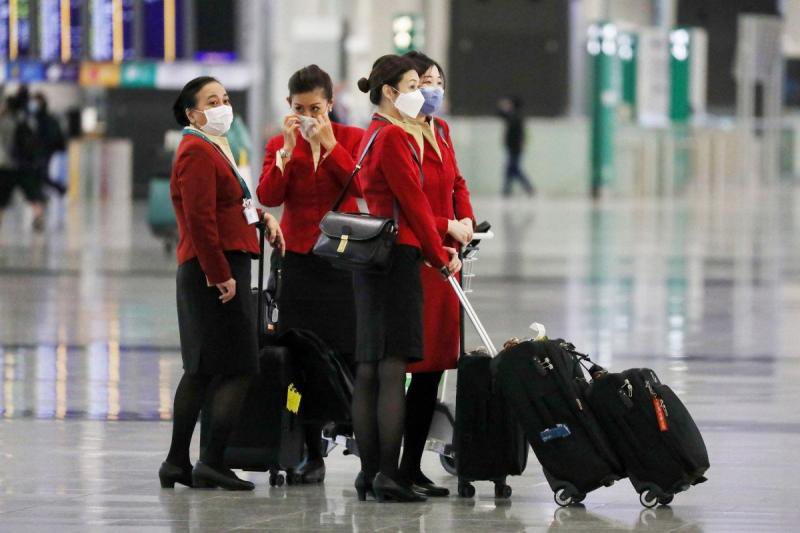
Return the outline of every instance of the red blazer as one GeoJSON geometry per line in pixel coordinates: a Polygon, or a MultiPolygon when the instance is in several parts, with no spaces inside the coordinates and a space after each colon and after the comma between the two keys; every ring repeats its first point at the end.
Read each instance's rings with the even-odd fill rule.
{"type": "Polygon", "coordinates": [[[417,149],[415,140],[400,127],[373,117],[362,142],[364,146],[376,128],[382,128],[364,162],[359,176],[361,188],[371,214],[381,217],[393,217],[395,201],[399,209],[399,227],[397,243],[421,248],[423,256],[435,267],[440,268],[448,263],[448,257],[442,246],[442,239],[437,229],[435,220],[428,200],[421,187],[419,168],[412,155],[412,146],[417,149]]]}
{"type": "Polygon", "coordinates": [[[185,135],[180,143],[173,165],[170,183],[170,192],[177,219],[179,238],[177,257],[179,265],[197,256],[203,271],[211,283],[221,283],[231,278],[231,271],[223,251],[240,250],[257,255],[260,249],[255,225],[248,225],[244,215],[242,203],[244,196],[241,186],[227,159],[214,145],[194,135],[185,135]]]}
{"type": "MultiPolygon", "coordinates": [[[[408,365],[408,372],[436,372],[456,367],[459,354],[460,322],[460,305],[456,295],[437,270],[423,265],[421,275],[423,291],[423,348],[424,360],[408,365]]],[[[443,120],[435,119],[434,129],[441,155],[441,159],[426,138],[423,163],[425,180],[423,189],[430,203],[441,236],[445,245],[457,247],[456,241],[447,235],[447,221],[455,219],[474,218],[466,183],[458,168],[448,126],[443,120]]]]}
{"type": "MultiPolygon", "coordinates": [[[[270,139],[267,144],[262,171],[257,190],[258,200],[266,206],[273,207],[284,205],[281,224],[288,251],[305,254],[310,252],[320,233],[319,224],[324,215],[328,212],[350,176],[360,154],[359,147],[364,131],[360,128],[332,123],[337,144],[328,155],[322,147],[319,164],[315,171],[310,144],[299,135],[290,159],[282,172],[276,165],[277,152],[283,145],[283,135],[278,135],[270,139]]],[[[344,211],[358,211],[356,202],[352,195],[347,197],[339,208],[344,211]]],[[[360,195],[356,179],[351,192],[360,195]]]]}

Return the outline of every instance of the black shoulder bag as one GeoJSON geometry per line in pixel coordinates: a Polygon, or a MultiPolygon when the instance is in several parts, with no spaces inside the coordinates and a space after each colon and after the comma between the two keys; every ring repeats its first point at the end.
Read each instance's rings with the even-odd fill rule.
{"type": "MultiPolygon", "coordinates": [[[[329,261],[334,267],[354,271],[386,272],[391,265],[391,252],[397,236],[398,228],[397,224],[398,216],[397,206],[395,203],[395,216],[391,218],[383,218],[364,213],[346,213],[337,211],[360,169],[363,161],[382,128],[376,129],[369,139],[349,179],[329,212],[324,216],[319,225],[321,233],[313,249],[314,254],[329,261]]],[[[412,145],[412,153],[419,166],[419,160],[412,145]]]]}

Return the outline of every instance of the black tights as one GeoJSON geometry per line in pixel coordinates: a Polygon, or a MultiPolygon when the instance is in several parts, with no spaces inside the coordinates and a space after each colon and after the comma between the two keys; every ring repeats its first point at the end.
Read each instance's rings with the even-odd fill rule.
{"type": "Polygon", "coordinates": [[[201,460],[210,466],[219,468],[223,466],[224,450],[231,432],[237,422],[250,381],[250,376],[226,376],[192,375],[184,373],[177,388],[174,401],[173,429],[171,445],[167,458],[168,463],[185,468],[191,468],[189,452],[193,432],[201,409],[209,393],[213,395],[210,429],[211,436],[201,460]]]}
{"type": "Polygon", "coordinates": [[[400,466],[400,473],[407,480],[413,482],[428,481],[421,472],[421,461],[432,420],[436,404],[438,388],[443,372],[414,373],[406,395],[406,418],[402,460],[400,466]]]}
{"type": "Polygon", "coordinates": [[[363,472],[370,477],[379,472],[393,479],[398,478],[398,462],[404,427],[405,406],[404,389],[406,362],[404,358],[389,357],[377,362],[361,363],[357,364],[352,410],[353,425],[359,451],[363,472]]]}

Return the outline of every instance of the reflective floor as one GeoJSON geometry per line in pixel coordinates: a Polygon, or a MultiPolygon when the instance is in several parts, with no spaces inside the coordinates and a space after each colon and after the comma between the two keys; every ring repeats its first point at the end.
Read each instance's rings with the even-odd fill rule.
{"type": "MultiPolygon", "coordinates": [[[[800,518],[800,386],[800,191],[786,186],[757,193],[729,190],[729,197],[706,200],[617,200],[598,205],[582,200],[476,200],[478,217],[492,221],[497,239],[483,243],[471,297],[497,345],[510,336],[524,336],[532,320],[546,324],[549,336],[564,336],[614,370],[649,365],[684,398],[704,433],[711,457],[709,482],[677,497],[671,507],[643,511],[628,481],[588,495],[584,508],[558,509],[532,455],[525,475],[509,480],[515,491],[510,501],[495,501],[491,484],[479,483],[475,500],[449,498],[418,505],[384,505],[356,502],[352,484],[358,460],[333,451],[325,486],[268,488],[264,473],[243,474],[259,485],[253,494],[159,489],[155,474],[168,446],[172,395],[180,373],[174,288],[175,263],[145,226],[143,206],[50,206],[49,230],[42,236],[29,231],[29,214],[18,208],[7,213],[0,230],[0,531],[103,531],[110,530],[225,531],[230,530],[431,531],[794,531],[800,518]]],[[[433,454],[426,454],[425,470],[434,480],[456,488],[433,454]]],[[[477,337],[470,332],[467,345],[477,345],[477,337]]],[[[447,396],[454,396],[452,375],[447,396]]]]}

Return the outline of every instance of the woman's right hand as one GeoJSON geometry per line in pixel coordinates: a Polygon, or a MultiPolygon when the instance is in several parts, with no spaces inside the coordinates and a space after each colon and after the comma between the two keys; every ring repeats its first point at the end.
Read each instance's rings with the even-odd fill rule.
{"type": "Polygon", "coordinates": [[[457,220],[448,220],[448,227],[447,234],[463,245],[467,245],[471,241],[472,232],[470,228],[457,220]]]}
{"type": "Polygon", "coordinates": [[[290,153],[292,152],[296,144],[296,136],[299,131],[300,125],[300,119],[293,113],[285,116],[282,129],[283,139],[283,149],[290,153]]]}
{"type": "Polygon", "coordinates": [[[226,281],[221,283],[216,284],[217,289],[219,290],[221,294],[219,298],[222,303],[224,304],[228,302],[234,298],[236,294],[236,283],[235,279],[231,278],[226,281]]]}
{"type": "Polygon", "coordinates": [[[451,275],[455,274],[461,270],[462,264],[457,250],[451,247],[444,247],[444,249],[449,256],[449,261],[446,267],[448,271],[451,275]]]}

